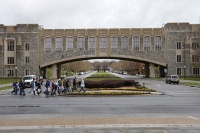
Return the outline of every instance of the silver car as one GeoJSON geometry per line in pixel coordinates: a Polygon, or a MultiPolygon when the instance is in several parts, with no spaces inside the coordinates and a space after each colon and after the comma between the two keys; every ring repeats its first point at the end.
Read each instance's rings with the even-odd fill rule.
{"type": "Polygon", "coordinates": [[[169,84],[174,83],[175,84],[179,84],[179,79],[178,75],[169,75],[171,76],[167,76],[166,80],[166,84],[169,83],[169,84]]]}

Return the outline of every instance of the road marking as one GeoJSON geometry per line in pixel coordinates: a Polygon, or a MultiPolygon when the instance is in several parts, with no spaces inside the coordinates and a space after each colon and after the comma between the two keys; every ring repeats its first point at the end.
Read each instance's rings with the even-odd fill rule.
{"type": "Polygon", "coordinates": [[[160,85],[155,85],[158,86],[162,86],[160,85]]]}
{"type": "Polygon", "coordinates": [[[198,120],[198,118],[191,116],[187,116],[190,118],[196,120],[198,120]]]}

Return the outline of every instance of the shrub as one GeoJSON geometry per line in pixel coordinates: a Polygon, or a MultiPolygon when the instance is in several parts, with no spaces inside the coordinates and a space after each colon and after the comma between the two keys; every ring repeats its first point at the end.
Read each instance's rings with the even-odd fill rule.
{"type": "Polygon", "coordinates": [[[113,88],[125,86],[131,86],[135,85],[135,81],[133,80],[103,80],[98,82],[90,81],[85,81],[85,87],[88,88],[113,88]]]}

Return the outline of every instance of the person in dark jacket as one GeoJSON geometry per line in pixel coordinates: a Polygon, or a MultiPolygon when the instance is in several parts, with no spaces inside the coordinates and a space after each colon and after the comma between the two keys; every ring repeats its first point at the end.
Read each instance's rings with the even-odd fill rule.
{"type": "Polygon", "coordinates": [[[50,82],[48,78],[45,85],[46,89],[46,91],[44,93],[47,95],[49,95],[50,91],[50,82]]]}
{"type": "Polygon", "coordinates": [[[76,81],[76,76],[73,80],[73,84],[72,93],[75,89],[78,93],[78,90],[76,84],[77,84],[76,81]]]}
{"type": "Polygon", "coordinates": [[[21,81],[20,82],[20,86],[19,84],[20,88],[20,95],[26,96],[24,95],[26,95],[25,92],[25,87],[26,89],[25,84],[25,80],[21,81]]]}

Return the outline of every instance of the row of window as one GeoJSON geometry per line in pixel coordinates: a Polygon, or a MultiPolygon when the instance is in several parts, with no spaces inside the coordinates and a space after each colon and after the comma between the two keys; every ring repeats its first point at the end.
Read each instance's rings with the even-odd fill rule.
{"type": "MultiPolygon", "coordinates": [[[[15,63],[15,58],[13,57],[7,57],[7,64],[12,65],[10,64],[14,65],[15,63]]],[[[30,62],[30,58],[31,57],[27,56],[25,58],[25,64],[29,64],[30,62]]]]}
{"type": "MultiPolygon", "coordinates": [[[[191,62],[200,62],[200,56],[194,55],[192,55],[192,59],[191,62]]],[[[14,57],[7,57],[7,64],[15,64],[15,60],[14,57]]],[[[182,55],[177,55],[177,61],[176,59],[177,63],[181,63],[182,61],[182,55]]],[[[27,56],[25,58],[25,64],[29,64],[30,62],[30,58],[31,57],[27,56]]]]}
{"type": "MultiPolygon", "coordinates": [[[[7,44],[7,51],[14,51],[15,49],[14,50],[15,46],[15,41],[13,40],[9,40],[7,44]]],[[[25,51],[30,51],[30,43],[25,43],[25,51]]]]}
{"type": "MultiPolygon", "coordinates": [[[[192,62],[200,62],[200,56],[198,55],[192,55],[191,63],[192,62]]],[[[182,61],[182,55],[177,55],[177,60],[175,60],[179,63],[183,62],[182,61]]]]}
{"type": "MultiPolygon", "coordinates": [[[[6,70],[6,73],[7,77],[12,77],[17,76],[15,73],[16,70],[12,69],[8,69],[10,70],[6,70]]],[[[27,69],[24,71],[24,75],[30,75],[30,71],[31,70],[27,69]]]]}
{"type": "MultiPolygon", "coordinates": [[[[192,50],[195,50],[200,49],[200,44],[198,43],[192,43],[191,46],[192,50]]],[[[182,49],[182,45],[181,42],[177,42],[176,47],[176,49],[182,49]]]]}
{"type": "MultiPolygon", "coordinates": [[[[53,42],[51,37],[46,37],[44,41],[44,51],[51,51],[52,49],[53,42]]],[[[66,51],[69,51],[75,49],[73,37],[67,37],[66,40],[66,51]]],[[[58,51],[63,51],[63,40],[61,37],[57,37],[55,40],[55,50],[58,51]]],[[[132,37],[132,50],[140,50],[140,37],[132,37]]],[[[96,46],[96,38],[94,37],[89,37],[88,40],[88,50],[95,50],[96,46]]],[[[84,50],[85,48],[85,38],[83,37],[78,37],[77,40],[77,49],[80,50],[84,50]]],[[[121,49],[124,50],[128,50],[129,48],[129,38],[127,37],[122,37],[121,40],[121,49]]],[[[150,50],[151,48],[151,39],[148,35],[147,37],[144,37],[143,45],[143,49],[146,50],[150,50]]],[[[99,46],[100,50],[106,50],[107,44],[107,38],[105,37],[100,37],[99,40],[99,46]]],[[[154,40],[155,50],[161,50],[162,42],[161,38],[160,36],[156,36],[154,40]]],[[[111,37],[111,49],[113,50],[117,50],[118,48],[118,37],[111,37]]]]}
{"type": "MultiPolygon", "coordinates": [[[[13,69],[9,69],[11,70],[6,70],[6,73],[7,77],[13,77],[17,75],[14,74],[15,70],[13,69]]],[[[200,68],[192,68],[192,75],[200,75],[200,68]]],[[[182,69],[184,68],[177,68],[177,75],[182,75],[182,69]]],[[[27,75],[30,75],[30,71],[31,70],[27,69],[23,72],[26,72],[23,74],[27,75]]]]}
{"type": "MultiPolygon", "coordinates": [[[[192,68],[192,75],[200,75],[200,68],[192,68]]],[[[185,69],[183,68],[177,68],[176,73],[177,71],[177,75],[182,75],[182,69],[185,69]]]]}

